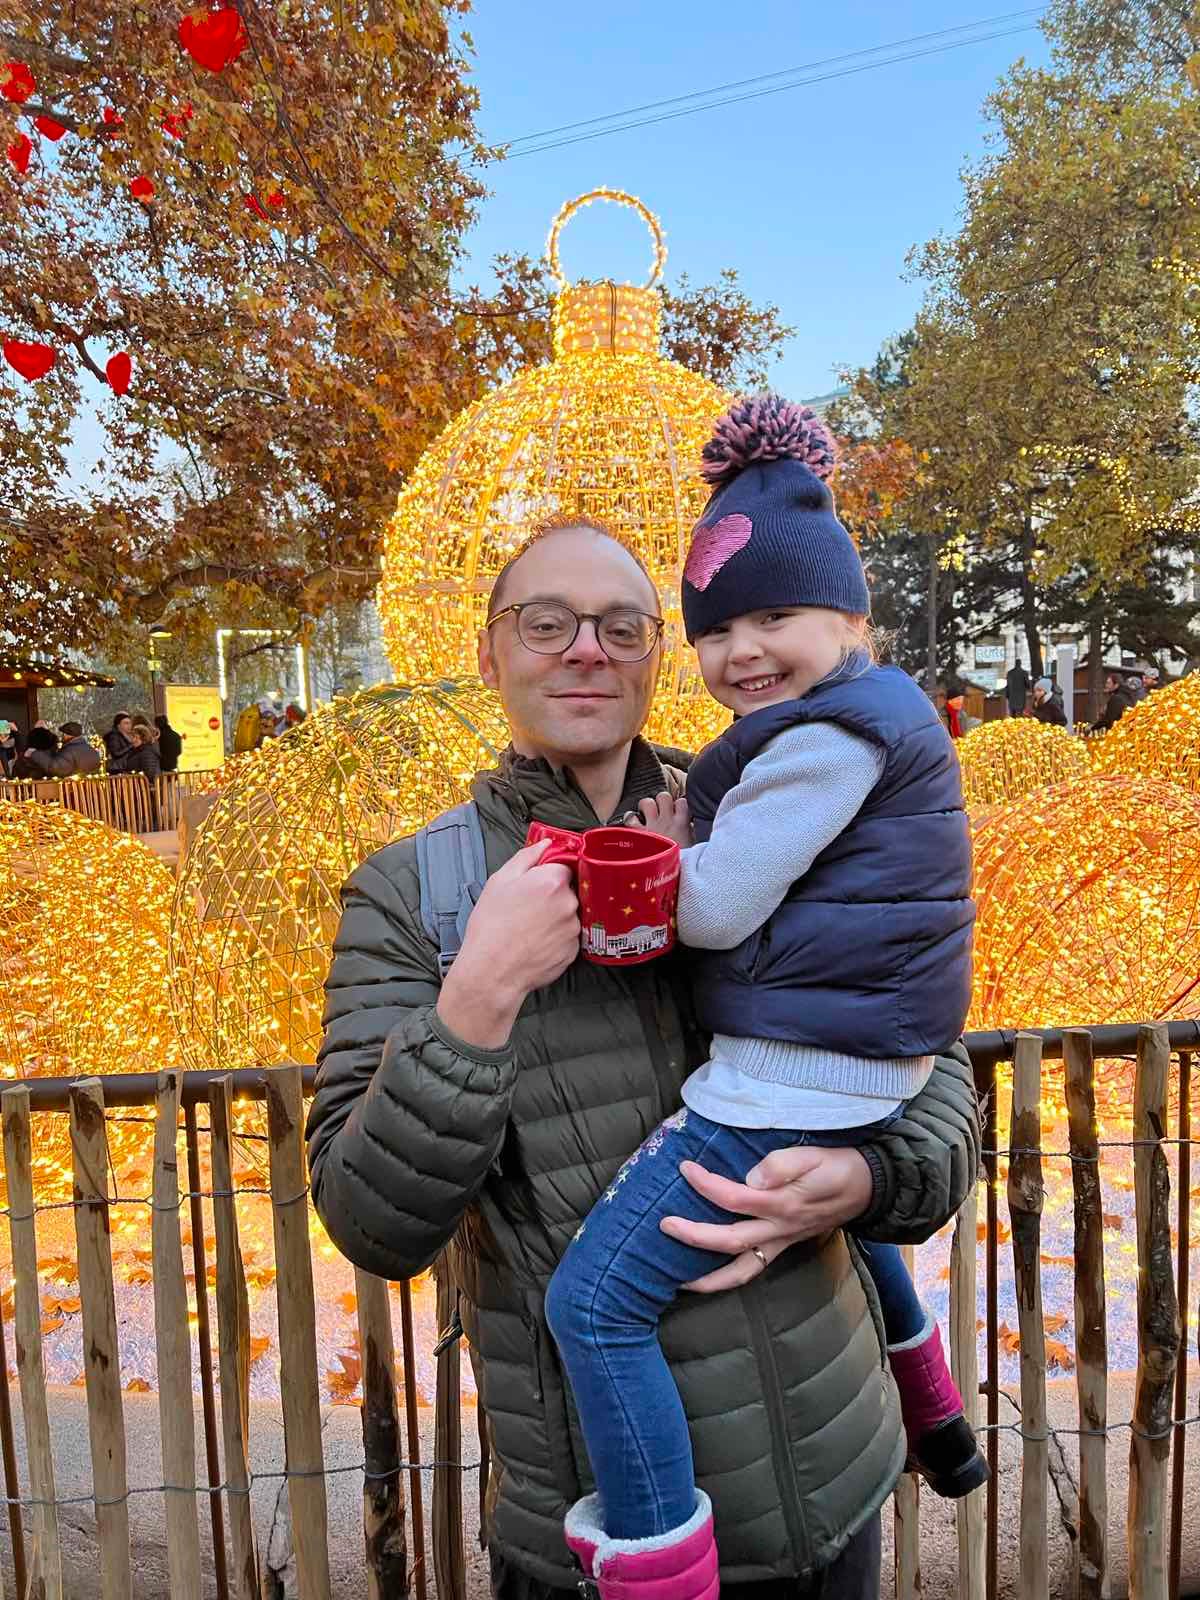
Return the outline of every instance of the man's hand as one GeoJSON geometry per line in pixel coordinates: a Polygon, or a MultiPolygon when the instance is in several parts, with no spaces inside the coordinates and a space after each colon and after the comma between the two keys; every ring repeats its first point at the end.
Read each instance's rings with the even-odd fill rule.
{"type": "Polygon", "coordinates": [[[676,799],[668,791],[661,791],[657,797],[644,799],[639,802],[638,811],[626,813],[623,820],[626,825],[643,825],[652,831],[670,838],[682,848],[689,847],[694,842],[687,802],[681,797],[676,799]]]}
{"type": "Polygon", "coordinates": [[[686,1244],[731,1255],[734,1260],[684,1287],[705,1294],[746,1284],[792,1244],[836,1229],[863,1214],[873,1198],[873,1180],[866,1160],[857,1149],[797,1146],[771,1153],[748,1174],[744,1185],[710,1173],[694,1162],[682,1162],[680,1172],[698,1193],[726,1210],[750,1219],[722,1225],[696,1222],[679,1217],[663,1218],[662,1231],[686,1244]]]}
{"type": "Polygon", "coordinates": [[[436,1012],[447,1027],[466,1043],[485,1049],[500,1049],[507,1043],[515,1018],[528,994],[557,980],[579,953],[581,937],[577,898],[571,868],[563,864],[539,865],[551,842],[547,839],[521,850],[488,880],[471,915],[462,946],[443,984],[436,1012]]]}

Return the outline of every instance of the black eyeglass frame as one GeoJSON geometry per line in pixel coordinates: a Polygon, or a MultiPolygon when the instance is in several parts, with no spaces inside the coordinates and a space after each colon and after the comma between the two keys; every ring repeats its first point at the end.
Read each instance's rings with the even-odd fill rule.
{"type": "Polygon", "coordinates": [[[570,607],[558,601],[533,600],[507,606],[488,619],[485,626],[488,630],[503,617],[512,613],[516,618],[517,636],[522,645],[532,653],[549,656],[563,654],[573,646],[584,621],[592,622],[598,644],[608,659],[619,664],[637,664],[648,659],[661,641],[666,622],[664,618],[629,607],[615,607],[603,614],[577,613],[570,607]],[[539,650],[525,640],[520,631],[520,613],[528,607],[554,605],[575,619],[575,629],[567,642],[550,650],[539,650]],[[615,615],[632,615],[644,618],[654,624],[655,632],[651,644],[644,654],[636,657],[613,656],[605,644],[601,635],[601,626],[607,618],[615,615]]]}

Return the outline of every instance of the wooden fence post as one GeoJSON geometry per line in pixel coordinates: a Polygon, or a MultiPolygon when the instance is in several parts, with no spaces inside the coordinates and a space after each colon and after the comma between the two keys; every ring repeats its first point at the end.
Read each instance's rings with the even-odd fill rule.
{"type": "Polygon", "coordinates": [[[425,1551],[424,1509],[416,1383],[416,1367],[411,1282],[405,1279],[399,1286],[401,1320],[407,1448],[409,1464],[409,1501],[412,1526],[413,1570],[417,1600],[427,1600],[427,1568],[425,1551]]]}
{"type": "MultiPolygon", "coordinates": [[[[435,1577],[438,1600],[465,1600],[465,1572],[462,1507],[461,1371],[459,1338],[451,1338],[437,1359],[435,1399],[435,1466],[433,1477],[432,1534],[435,1577]]],[[[457,1293],[443,1256],[435,1269],[437,1288],[437,1326],[440,1334],[451,1324],[457,1313],[457,1293]]]]}
{"type": "Polygon", "coordinates": [[[233,1558],[230,1590],[236,1600],[260,1600],[260,1582],[250,1501],[251,1482],[248,1453],[249,1329],[248,1295],[240,1243],[232,1174],[233,1083],[227,1074],[209,1087],[210,1147],[216,1251],[216,1285],[224,1472],[233,1558]]]}
{"type": "MultiPolygon", "coordinates": [[[[951,1253],[950,1276],[950,1335],[952,1372],[963,1398],[965,1419],[973,1427],[977,1426],[979,1410],[977,1307],[977,1253],[978,1187],[973,1185],[956,1218],[951,1253]]],[[[975,1492],[956,1502],[959,1568],[959,1600],[982,1600],[986,1589],[985,1504],[982,1494],[975,1492]]]]}
{"type": "Polygon", "coordinates": [[[196,1491],[191,1349],[180,1227],[177,1143],[181,1073],[160,1071],[156,1084],[151,1242],[160,1428],[165,1495],[170,1591],[173,1600],[201,1600],[201,1568],[196,1491]]]}
{"type": "Polygon", "coordinates": [[[308,1196],[303,1134],[303,1103],[300,1066],[290,1064],[265,1071],[270,1157],[270,1181],[277,1277],[282,1401],[289,1494],[300,1600],[330,1600],[327,1503],[324,1474],[315,1326],[315,1310],[308,1223],[308,1196]]]}
{"type": "Polygon", "coordinates": [[[74,1174],[74,1213],[80,1288],[84,1362],[96,1521],[99,1541],[102,1600],[132,1600],[126,1449],[110,1239],[108,1192],[109,1177],[103,1091],[99,1078],[76,1081],[70,1088],[70,1128],[74,1174]]]}
{"type": "Polygon", "coordinates": [[[364,1480],[364,1531],[366,1555],[367,1600],[398,1600],[409,1593],[405,1523],[404,1487],[400,1469],[400,1429],[396,1390],[395,1358],[388,1287],[385,1281],[355,1267],[355,1285],[363,1380],[362,1422],[366,1476],[364,1480]]]}
{"type": "Polygon", "coordinates": [[[1166,1489],[1171,1437],[1174,1376],[1181,1336],[1174,1280],[1169,1214],[1170,1178],[1161,1142],[1166,1132],[1167,1093],[1170,1047],[1166,1025],[1157,1024],[1140,1027],[1134,1090],[1134,1163],[1138,1266],[1138,1354],[1131,1441],[1127,1530],[1130,1600],[1168,1600],[1166,1552],[1166,1489]]]}
{"type": "Polygon", "coordinates": [[[5,1089],[1,1099],[13,1277],[16,1357],[25,1429],[29,1484],[32,1497],[47,1503],[32,1507],[32,1566],[27,1578],[30,1600],[62,1600],[62,1574],[52,1446],[48,1415],[43,1356],[31,1150],[29,1091],[24,1085],[5,1089]]]}
{"type": "Polygon", "coordinates": [[[1079,1419],[1079,1495],[1078,1600],[1105,1600],[1108,1580],[1107,1410],[1107,1344],[1102,1201],[1099,1167],[1099,1145],[1095,1111],[1092,1038],[1086,1029],[1068,1029],[1063,1034],[1065,1083],[1074,1202],[1074,1301],[1079,1419]]]}
{"type": "MultiPolygon", "coordinates": [[[[920,1559],[920,1515],[919,1478],[917,1474],[906,1472],[901,1475],[893,1495],[893,1525],[894,1591],[896,1600],[919,1600],[922,1590],[920,1559]]],[[[915,1251],[910,1245],[901,1248],[902,1257],[911,1277],[914,1273],[915,1251]]]]}
{"type": "Polygon", "coordinates": [[[1020,1523],[1019,1590],[1023,1600],[1048,1600],[1049,1562],[1047,1512],[1048,1466],[1045,1348],[1040,1262],[1041,1222],[1044,1195],[1041,1156],[1041,1089],[1042,1041],[1035,1033],[1018,1033],[1015,1049],[1008,1188],[1019,1331],[1022,1434],[1022,1475],[1020,1523]]]}

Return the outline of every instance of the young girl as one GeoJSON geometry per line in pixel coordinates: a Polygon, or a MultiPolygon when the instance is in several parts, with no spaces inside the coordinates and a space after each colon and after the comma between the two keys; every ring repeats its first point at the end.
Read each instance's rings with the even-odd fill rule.
{"type": "MultiPolygon", "coordinates": [[[[873,662],[864,637],[869,600],[863,567],[823,481],[835,464],[831,437],[814,413],[767,395],[733,408],[704,449],[704,475],[715,489],[692,539],[683,581],[682,614],[708,689],[737,720],[692,763],[685,802],[643,801],[641,820],[683,845],[677,932],[691,948],[697,1014],[712,1037],[710,1059],[684,1083],[683,1104],[625,1164],[569,1246],[551,1282],[546,1309],[577,1403],[598,1493],[575,1504],[566,1521],[567,1542],[603,1599],[713,1600],[719,1588],[709,1496],[696,1487],[684,1408],[658,1343],[658,1320],[682,1288],[724,1259],[674,1240],[659,1228],[666,1215],[723,1223],[731,1216],[698,1195],[678,1172],[683,1159],[740,1182],[770,1152],[800,1145],[859,1146],[900,1117],[931,1074],[934,1053],[955,1041],[966,1017],[971,977],[970,847],[956,759],[937,713],[911,677],[873,662]]],[[[894,1246],[857,1243],[877,1291],[912,1462],[942,1495],[964,1495],[988,1476],[932,1323],[894,1246]]],[[[784,1396],[783,1404],[820,1404],[820,1396],[784,1396]]]]}

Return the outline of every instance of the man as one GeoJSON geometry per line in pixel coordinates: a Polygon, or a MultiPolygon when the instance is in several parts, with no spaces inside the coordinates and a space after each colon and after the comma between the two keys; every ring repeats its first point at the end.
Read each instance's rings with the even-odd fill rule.
{"type": "MultiPolygon", "coordinates": [[[[489,1427],[494,1462],[486,1514],[496,1600],[567,1600],[580,1579],[563,1541],[564,1512],[591,1485],[579,1427],[542,1311],[545,1287],[564,1249],[621,1164],[677,1105],[680,1084],[706,1050],[690,1019],[685,954],[622,970],[578,961],[581,926],[568,868],[538,865],[543,847],[521,848],[531,820],[577,830],[616,820],[678,781],[641,737],[662,659],[658,597],[642,566],[598,525],[580,518],[537,536],[497,580],[479,649],[480,673],[501,695],[513,738],[497,769],[474,780],[490,875],[440,991],[436,953],[420,927],[416,851],[411,838],[382,849],[349,879],[329,983],[320,1075],[307,1130],[314,1202],[331,1237],[354,1263],[385,1278],[406,1278],[445,1254],[489,1427]]],[[[905,1460],[895,1392],[882,1355],[877,1305],[840,1225],[901,1242],[923,1240],[955,1210],[975,1178],[980,1130],[969,1068],[961,1055],[943,1059],[910,1113],[866,1151],[791,1149],[767,1160],[749,1187],[697,1171],[688,1181],[741,1220],[719,1227],[673,1222],[675,1236],[732,1257],[666,1314],[660,1334],[688,1412],[698,1479],[715,1502],[726,1600],[878,1599],[880,1508],[905,1460]]]]}
{"type": "Polygon", "coordinates": [[[1105,708],[1100,717],[1091,726],[1089,731],[1093,733],[1109,731],[1117,722],[1135,703],[1135,696],[1126,684],[1123,675],[1111,670],[1106,673],[1104,681],[1104,689],[1106,696],[1105,708]]]}
{"type": "Polygon", "coordinates": [[[101,757],[83,735],[82,725],[76,721],[67,721],[60,725],[61,745],[56,751],[34,749],[28,752],[29,762],[44,776],[64,779],[95,774],[100,770],[101,757]]]}
{"type": "Polygon", "coordinates": [[[1032,697],[1032,714],[1039,721],[1050,725],[1066,727],[1067,720],[1061,690],[1046,676],[1037,680],[1034,686],[1032,697]]]}

